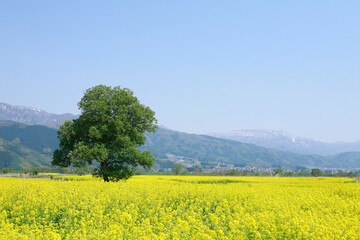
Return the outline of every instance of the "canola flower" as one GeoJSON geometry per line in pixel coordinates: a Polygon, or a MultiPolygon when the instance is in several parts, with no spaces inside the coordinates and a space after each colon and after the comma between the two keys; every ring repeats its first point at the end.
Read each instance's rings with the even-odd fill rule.
{"type": "MultiPolygon", "coordinates": [[[[360,239],[360,185],[354,179],[338,178],[284,178],[262,177],[240,177],[136,176],[125,182],[105,183],[89,176],[66,177],[74,181],[57,181],[40,179],[28,179],[0,178],[0,239],[360,239]]],[[[64,180],[67,178],[58,176],[58,180],[64,180]]]]}
{"type": "Polygon", "coordinates": [[[62,174],[60,173],[39,173],[39,175],[48,176],[54,176],[62,174]]]}

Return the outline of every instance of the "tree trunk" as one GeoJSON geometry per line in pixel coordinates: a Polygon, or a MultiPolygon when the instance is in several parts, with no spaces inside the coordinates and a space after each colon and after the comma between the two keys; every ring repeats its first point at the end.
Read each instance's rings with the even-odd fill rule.
{"type": "Polygon", "coordinates": [[[109,179],[107,175],[103,175],[103,178],[105,182],[109,182],[109,179]]]}
{"type": "Polygon", "coordinates": [[[101,162],[101,172],[103,176],[103,178],[105,182],[109,182],[109,177],[107,173],[106,175],[107,162],[101,162]]]}

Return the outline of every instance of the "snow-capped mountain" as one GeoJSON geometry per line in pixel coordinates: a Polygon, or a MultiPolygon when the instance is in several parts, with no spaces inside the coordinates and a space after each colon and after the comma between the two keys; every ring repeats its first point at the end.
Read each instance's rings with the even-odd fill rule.
{"type": "Polygon", "coordinates": [[[356,151],[360,151],[360,142],[350,143],[328,143],[317,141],[307,138],[297,136],[292,134],[285,131],[265,130],[234,130],[234,131],[219,133],[212,133],[206,134],[215,137],[222,138],[246,143],[250,143],[265,147],[284,151],[288,151],[297,153],[302,154],[312,154],[329,155],[327,156],[338,154],[344,152],[356,151]]]}
{"type": "MultiPolygon", "coordinates": [[[[219,133],[213,133],[205,134],[214,137],[238,141],[238,142],[249,143],[273,149],[292,152],[302,154],[317,154],[329,156],[346,152],[360,152],[360,141],[353,143],[327,143],[297,136],[285,131],[265,130],[236,130],[234,131],[219,133]]],[[[55,114],[49,113],[43,110],[32,107],[16,106],[4,103],[0,103],[0,120],[18,122],[33,125],[43,125],[54,128],[57,128],[67,120],[75,119],[79,115],[67,114],[55,114]]]]}
{"type": "Polygon", "coordinates": [[[11,121],[23,123],[33,125],[43,125],[54,128],[57,128],[67,120],[76,119],[78,116],[71,114],[55,114],[49,113],[43,110],[32,107],[19,106],[15,106],[8,104],[4,103],[0,103],[0,120],[11,121]]]}

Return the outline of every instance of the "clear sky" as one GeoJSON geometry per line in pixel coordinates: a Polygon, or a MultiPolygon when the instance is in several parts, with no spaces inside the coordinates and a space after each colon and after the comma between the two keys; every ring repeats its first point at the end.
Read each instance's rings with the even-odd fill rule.
{"type": "Polygon", "coordinates": [[[328,0],[320,1],[193,1],[180,0],[168,1],[72,1],[23,1],[1,0],[0,5],[0,101],[14,105],[32,106],[54,113],[78,113],[77,104],[86,89],[99,84],[130,88],[143,104],[151,107],[155,112],[160,124],[175,130],[193,133],[219,132],[240,129],[262,129],[285,130],[297,135],[325,141],[360,141],[360,0],[334,1],[328,0]]]}

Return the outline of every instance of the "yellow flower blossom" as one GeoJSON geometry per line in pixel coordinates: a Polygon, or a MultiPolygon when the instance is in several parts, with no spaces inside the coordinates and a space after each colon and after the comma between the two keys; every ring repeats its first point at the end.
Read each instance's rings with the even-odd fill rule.
{"type": "Polygon", "coordinates": [[[72,177],[54,176],[53,180],[45,179],[28,179],[0,178],[0,240],[21,239],[170,239],[360,239],[360,185],[354,179],[336,178],[282,178],[260,177],[203,177],[181,176],[136,176],[126,182],[106,183],[90,176],[72,177]]]}

